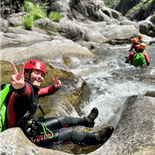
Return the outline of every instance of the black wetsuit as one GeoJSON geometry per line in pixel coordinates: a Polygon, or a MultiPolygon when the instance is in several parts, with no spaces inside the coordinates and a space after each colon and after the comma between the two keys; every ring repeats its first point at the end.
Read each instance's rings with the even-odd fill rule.
{"type": "MultiPolygon", "coordinates": [[[[25,114],[27,110],[33,108],[30,108],[31,104],[31,100],[32,92],[34,92],[35,100],[34,98],[35,103],[39,104],[38,103],[38,96],[41,96],[46,94],[48,95],[53,93],[54,91],[53,87],[51,86],[39,90],[38,88],[33,85],[30,81],[26,80],[25,79],[26,86],[22,89],[18,90],[14,90],[10,97],[7,110],[7,118],[8,128],[10,128],[14,126],[20,127],[27,136],[32,141],[37,145],[43,147],[50,148],[55,145],[68,141],[70,141],[78,144],[91,145],[96,144],[95,136],[94,133],[87,133],[72,129],[73,126],[86,126],[86,120],[83,118],[64,116],[53,117],[45,119],[39,119],[38,123],[39,122],[41,123],[43,122],[47,127],[47,128],[53,132],[53,138],[51,139],[48,138],[44,135],[40,135],[41,126],[37,125],[34,125],[34,129],[32,130],[30,125],[28,125],[28,121],[30,120],[30,117],[26,118],[23,119],[25,120],[19,123],[21,124],[16,124],[21,117],[25,114]],[[30,128],[31,136],[27,133],[30,128]]],[[[35,113],[37,109],[33,109],[33,114],[34,113],[35,113]]]]}

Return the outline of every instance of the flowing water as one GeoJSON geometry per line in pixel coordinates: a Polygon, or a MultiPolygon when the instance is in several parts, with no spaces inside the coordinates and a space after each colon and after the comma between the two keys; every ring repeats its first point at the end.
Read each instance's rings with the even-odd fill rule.
{"type": "Polygon", "coordinates": [[[117,126],[120,117],[124,107],[123,105],[128,97],[134,95],[143,95],[149,91],[155,91],[155,83],[154,79],[155,71],[155,61],[154,63],[155,55],[155,45],[147,46],[146,50],[150,57],[150,66],[138,67],[137,68],[129,64],[124,63],[125,61],[125,57],[129,55],[128,51],[131,45],[126,45],[116,46],[105,48],[104,45],[96,48],[92,51],[96,57],[96,61],[91,61],[85,64],[80,64],[73,68],[75,69],[70,69],[71,72],[81,77],[86,81],[88,85],[91,90],[91,98],[88,103],[84,103],[84,108],[82,109],[87,115],[93,107],[97,107],[99,110],[99,115],[96,121],[95,126],[99,126],[105,124],[111,125],[115,127],[117,126]]]}
{"type": "MultiPolygon", "coordinates": [[[[91,98],[88,103],[85,103],[83,111],[88,114],[93,107],[97,107],[99,110],[99,115],[95,122],[96,122],[95,126],[100,126],[104,124],[111,125],[115,128],[118,123],[122,113],[125,107],[125,102],[128,97],[135,95],[143,95],[149,91],[155,91],[155,45],[147,46],[146,50],[150,57],[150,66],[139,67],[135,67],[129,64],[124,63],[125,61],[125,57],[129,55],[128,51],[131,45],[122,45],[120,46],[115,46],[108,48],[104,48],[104,46],[99,47],[93,50],[94,55],[95,54],[97,61],[92,61],[84,65],[80,65],[75,68],[70,70],[75,74],[81,76],[88,84],[91,90],[91,98]]],[[[102,155],[106,150],[106,145],[105,147],[100,147],[97,151],[96,149],[96,154],[102,155]]],[[[93,152],[89,154],[93,154],[93,152]]]]}

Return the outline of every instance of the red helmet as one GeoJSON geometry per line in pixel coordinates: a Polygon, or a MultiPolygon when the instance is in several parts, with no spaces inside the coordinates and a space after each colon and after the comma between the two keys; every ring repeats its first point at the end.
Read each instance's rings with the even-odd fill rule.
{"type": "Polygon", "coordinates": [[[142,34],[139,34],[139,35],[140,40],[143,36],[142,34]]]}
{"type": "Polygon", "coordinates": [[[26,63],[24,68],[27,69],[36,69],[40,70],[44,73],[44,77],[46,73],[46,69],[44,63],[40,61],[35,59],[32,59],[30,60],[26,63]]]}

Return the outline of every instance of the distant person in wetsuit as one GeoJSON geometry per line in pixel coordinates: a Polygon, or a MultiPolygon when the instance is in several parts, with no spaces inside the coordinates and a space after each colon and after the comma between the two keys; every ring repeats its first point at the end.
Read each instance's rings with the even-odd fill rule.
{"type": "Polygon", "coordinates": [[[139,48],[140,49],[137,49],[136,53],[142,53],[144,55],[146,62],[147,65],[151,64],[150,63],[149,55],[147,54],[145,50],[146,48],[146,44],[144,43],[140,43],[139,48]]]}
{"type": "Polygon", "coordinates": [[[134,38],[130,41],[132,41],[131,47],[129,51],[132,51],[134,49],[135,50],[139,49],[139,44],[141,43],[137,41],[137,38],[134,38]]]}
{"type": "Polygon", "coordinates": [[[58,78],[58,72],[55,80],[52,75],[51,77],[54,84],[50,86],[43,88],[39,88],[44,79],[46,72],[45,65],[41,61],[34,59],[30,59],[26,64],[22,63],[20,72],[19,74],[13,62],[10,62],[14,73],[11,77],[11,84],[13,88],[13,92],[10,94],[8,103],[7,114],[7,124],[8,128],[16,127],[20,127],[28,138],[35,144],[42,147],[49,148],[64,142],[69,141],[77,144],[92,145],[103,144],[109,139],[113,132],[114,128],[111,126],[106,127],[101,130],[97,132],[89,133],[76,130],[71,127],[75,126],[83,126],[92,128],[95,122],[94,121],[98,115],[98,110],[96,107],[92,109],[89,115],[82,118],[77,117],[65,116],[61,116],[46,118],[37,118],[33,116],[37,109],[38,101],[38,97],[43,97],[41,96],[49,95],[53,93],[59,89],[61,85],[61,81],[58,78]],[[37,104],[32,104],[32,99],[35,103],[37,104]],[[46,130],[48,134],[45,134],[44,130],[46,130]]]}
{"type": "Polygon", "coordinates": [[[135,51],[139,49],[139,42],[137,42],[137,38],[134,38],[130,41],[132,42],[131,47],[129,51],[131,51],[128,57],[125,58],[128,59],[124,62],[126,63],[130,62],[132,65],[133,56],[134,58],[135,51]],[[133,50],[134,48],[134,52],[133,50]]]}
{"type": "Polygon", "coordinates": [[[141,34],[140,33],[137,39],[137,42],[141,43],[142,41],[141,42],[143,35],[141,34]]]}
{"type": "Polygon", "coordinates": [[[144,55],[147,66],[148,65],[150,64],[149,60],[150,62],[149,55],[145,52],[144,51],[146,47],[146,44],[144,43],[140,43],[139,47],[137,48],[135,52],[132,51],[129,56],[128,58],[127,56],[127,61],[126,59],[125,63],[131,63],[132,65],[134,56],[136,53],[142,53],[144,55]]]}

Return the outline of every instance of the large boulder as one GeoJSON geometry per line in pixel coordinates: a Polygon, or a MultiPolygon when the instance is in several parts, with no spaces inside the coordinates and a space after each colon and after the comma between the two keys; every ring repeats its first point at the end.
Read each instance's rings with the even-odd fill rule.
{"type": "Polygon", "coordinates": [[[147,19],[147,20],[139,22],[139,29],[140,33],[145,34],[149,36],[154,37],[155,35],[155,27],[151,21],[147,19]]]}
{"type": "Polygon", "coordinates": [[[113,27],[109,28],[107,25],[106,29],[108,30],[102,33],[106,38],[113,40],[113,39],[116,40],[121,40],[131,38],[137,36],[138,36],[138,31],[139,33],[138,29],[137,29],[132,25],[126,25],[118,26],[114,25],[113,27]]]}
{"type": "Polygon", "coordinates": [[[15,46],[22,46],[29,45],[42,41],[48,41],[52,40],[51,36],[43,34],[33,31],[30,32],[30,31],[25,30],[21,27],[18,27],[14,28],[9,28],[9,31],[12,33],[5,33],[1,32],[0,34],[1,40],[1,47],[2,49],[6,47],[15,46]]]}
{"type": "Polygon", "coordinates": [[[91,23],[91,21],[87,24],[81,24],[75,21],[61,21],[58,23],[54,22],[51,20],[47,18],[43,19],[41,19],[34,22],[46,28],[47,31],[51,32],[54,29],[52,28],[56,28],[56,31],[64,37],[70,39],[74,41],[79,41],[81,40],[90,42],[92,41],[98,43],[103,43],[107,41],[107,38],[102,35],[97,28],[95,31],[90,29],[89,26],[89,25],[94,23],[91,23]]]}
{"type": "Polygon", "coordinates": [[[22,25],[22,18],[26,17],[27,16],[27,12],[19,12],[21,13],[16,13],[15,15],[15,13],[8,16],[7,19],[10,27],[11,26],[17,26],[22,25]]]}
{"type": "Polygon", "coordinates": [[[153,23],[154,25],[155,23],[155,14],[152,15],[145,19],[147,20],[144,21],[149,21],[153,23]]]}
{"type": "MultiPolygon", "coordinates": [[[[125,155],[129,154],[136,155],[147,155],[154,154],[155,136],[155,125],[154,127],[155,121],[155,114],[154,116],[155,110],[155,99],[154,97],[142,96],[133,96],[128,98],[128,99],[125,103],[124,107],[121,108],[124,109],[119,122],[115,130],[113,135],[110,139],[102,148],[103,149],[95,151],[96,154],[102,154],[101,150],[102,151],[104,150],[104,155],[115,154],[125,155]]],[[[93,153],[90,153],[90,155],[93,155],[93,153]]]]}
{"type": "Polygon", "coordinates": [[[1,18],[0,17],[0,22],[1,32],[8,32],[9,27],[8,20],[1,18]]]}
{"type": "Polygon", "coordinates": [[[81,46],[69,40],[54,40],[52,41],[46,41],[39,43],[37,43],[27,47],[7,48],[1,50],[1,55],[0,59],[4,61],[6,61],[21,62],[35,57],[35,58],[39,57],[43,59],[44,58],[51,59],[55,60],[55,57],[62,59],[63,56],[68,55],[73,55],[78,57],[82,56],[89,57],[94,57],[94,54],[90,52],[87,48],[81,46]]]}
{"type": "Polygon", "coordinates": [[[71,20],[73,19],[73,15],[72,15],[70,7],[66,0],[60,0],[54,1],[56,0],[52,0],[49,2],[48,9],[48,14],[53,11],[54,12],[58,12],[63,16],[61,17],[66,17],[71,20]]]}
{"type": "Polygon", "coordinates": [[[38,147],[35,145],[29,140],[27,138],[24,134],[20,128],[13,128],[2,132],[1,134],[0,132],[0,139],[1,143],[0,148],[0,153],[3,154],[21,155],[25,154],[34,155],[39,154],[37,155],[46,154],[63,155],[68,155],[70,154],[61,151],[51,150],[52,149],[47,149],[40,147],[38,147]]]}
{"type": "Polygon", "coordinates": [[[150,1],[134,0],[115,0],[115,2],[112,8],[120,12],[125,16],[129,18],[128,19],[132,20],[136,20],[140,21],[141,20],[145,20],[148,16],[152,15],[155,10],[155,1],[150,1]]]}

